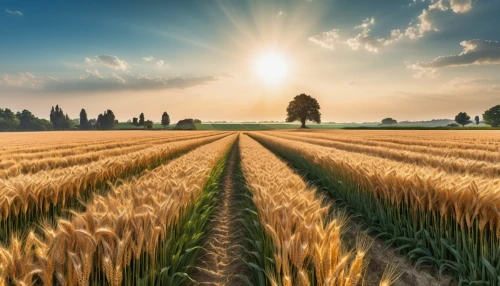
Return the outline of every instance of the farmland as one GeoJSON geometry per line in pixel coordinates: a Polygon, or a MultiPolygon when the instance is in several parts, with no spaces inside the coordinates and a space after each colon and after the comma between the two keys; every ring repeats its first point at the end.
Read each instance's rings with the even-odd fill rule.
{"type": "Polygon", "coordinates": [[[221,130],[175,131],[140,131],[17,133],[0,133],[0,285],[198,285],[362,285],[499,285],[500,278],[500,133],[492,131],[328,130],[262,130],[250,124],[241,131],[229,124],[221,130]]]}

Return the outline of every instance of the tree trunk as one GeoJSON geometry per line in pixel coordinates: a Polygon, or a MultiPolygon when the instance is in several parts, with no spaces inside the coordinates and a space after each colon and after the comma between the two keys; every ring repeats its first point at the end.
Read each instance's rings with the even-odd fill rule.
{"type": "Polygon", "coordinates": [[[301,125],[302,123],[301,128],[306,128],[305,124],[306,120],[305,119],[301,119],[301,125]]]}

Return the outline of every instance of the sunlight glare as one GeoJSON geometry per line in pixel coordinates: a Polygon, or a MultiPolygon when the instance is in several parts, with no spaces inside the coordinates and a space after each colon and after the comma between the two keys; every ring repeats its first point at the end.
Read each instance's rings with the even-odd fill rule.
{"type": "Polygon", "coordinates": [[[268,83],[273,84],[277,84],[283,82],[286,78],[288,70],[287,62],[284,57],[280,54],[272,51],[268,51],[258,56],[255,63],[255,71],[258,76],[263,80],[268,83]]]}

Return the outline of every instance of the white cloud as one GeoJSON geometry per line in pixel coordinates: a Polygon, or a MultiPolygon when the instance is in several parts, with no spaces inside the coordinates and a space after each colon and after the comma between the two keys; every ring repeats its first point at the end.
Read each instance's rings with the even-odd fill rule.
{"type": "Polygon", "coordinates": [[[150,62],[154,60],[154,57],[152,56],[149,56],[141,58],[144,60],[142,61],[149,62],[150,62]]]}
{"type": "Polygon", "coordinates": [[[23,13],[21,11],[15,10],[5,9],[5,12],[12,15],[17,16],[23,16],[23,13]]]}
{"type": "Polygon", "coordinates": [[[436,20],[440,17],[439,14],[444,11],[451,10],[455,13],[459,14],[461,13],[465,13],[471,10],[473,5],[473,0],[431,0],[431,3],[428,8],[423,10],[421,14],[418,17],[416,23],[410,23],[409,27],[406,29],[405,34],[408,38],[412,39],[416,39],[424,36],[425,33],[432,31],[440,31],[435,25],[436,20]]]}
{"type": "Polygon", "coordinates": [[[366,29],[375,24],[375,20],[373,16],[370,20],[370,18],[365,19],[361,25],[357,26],[356,25],[354,29],[366,29]]]}
{"type": "Polygon", "coordinates": [[[309,36],[309,40],[321,46],[322,47],[333,50],[335,47],[335,43],[338,43],[339,38],[338,29],[332,29],[332,30],[325,32],[323,32],[317,35],[310,37],[309,36]]]}
{"type": "Polygon", "coordinates": [[[475,65],[485,65],[500,64],[500,42],[484,40],[476,40],[463,41],[459,44],[463,46],[463,50],[459,55],[440,56],[429,62],[418,62],[414,64],[407,63],[407,67],[411,69],[416,70],[420,73],[425,71],[426,73],[431,72],[437,74],[437,69],[449,67],[453,67],[475,65]]]}
{"type": "Polygon", "coordinates": [[[157,61],[156,62],[156,66],[160,68],[165,67],[167,67],[168,69],[169,65],[167,64],[165,64],[163,60],[159,60],[157,61]]]}
{"type": "Polygon", "coordinates": [[[283,15],[283,11],[279,11],[278,14],[278,16],[282,16],[283,15]]]}
{"type": "Polygon", "coordinates": [[[356,50],[363,48],[371,52],[377,53],[379,48],[383,46],[387,46],[401,40],[403,36],[401,31],[398,29],[391,31],[391,37],[387,39],[371,35],[371,31],[370,27],[376,23],[374,17],[365,19],[361,25],[353,27],[356,29],[363,28],[363,31],[357,34],[357,35],[346,40],[341,40],[337,28],[330,31],[321,33],[315,36],[309,38],[309,40],[325,48],[331,49],[333,50],[336,43],[347,44],[351,49],[356,50]]]}
{"type": "Polygon", "coordinates": [[[103,55],[97,55],[92,58],[85,58],[84,61],[85,63],[90,65],[99,64],[112,68],[116,70],[126,70],[127,66],[127,62],[123,60],[121,60],[117,57],[113,55],[105,54],[101,54],[103,55]]]}
{"type": "Polygon", "coordinates": [[[363,47],[368,51],[377,53],[379,47],[384,45],[386,41],[383,38],[375,37],[369,34],[371,30],[369,29],[365,29],[359,34],[357,36],[353,38],[349,38],[345,43],[349,46],[354,50],[358,50],[360,48],[358,47],[363,47]]]}

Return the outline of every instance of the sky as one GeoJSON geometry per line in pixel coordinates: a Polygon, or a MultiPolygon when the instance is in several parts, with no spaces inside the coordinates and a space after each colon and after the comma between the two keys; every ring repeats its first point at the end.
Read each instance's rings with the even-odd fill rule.
{"type": "Polygon", "coordinates": [[[186,118],[198,118],[204,121],[215,120],[238,121],[285,120],[287,106],[294,96],[303,93],[313,96],[320,103],[323,122],[365,122],[391,117],[400,121],[452,118],[459,112],[465,111],[473,117],[500,103],[500,1],[496,0],[260,0],[98,1],[76,1],[0,0],[0,108],[9,108],[15,111],[28,109],[41,118],[48,118],[51,106],[58,104],[72,118],[77,118],[83,107],[91,118],[110,108],[121,122],[144,113],[147,119],[158,121],[166,110],[174,121],[186,118]]]}

